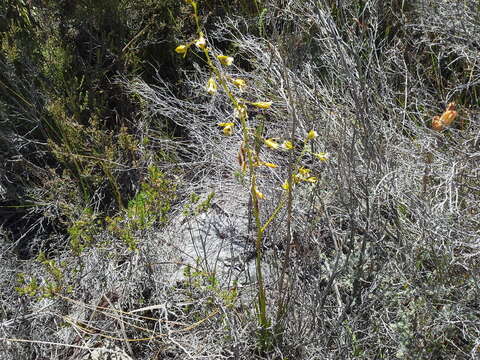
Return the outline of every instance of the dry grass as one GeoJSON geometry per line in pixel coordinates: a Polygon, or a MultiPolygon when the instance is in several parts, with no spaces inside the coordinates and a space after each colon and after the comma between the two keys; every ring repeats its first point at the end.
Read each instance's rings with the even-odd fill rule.
{"type": "MultiPolygon", "coordinates": [[[[312,152],[329,152],[329,161],[320,161],[305,154],[302,161],[320,181],[295,187],[291,217],[284,206],[265,233],[263,266],[266,272],[267,307],[275,335],[268,351],[258,351],[255,276],[234,283],[233,271],[214,274],[211,264],[221,260],[220,255],[202,256],[217,237],[245,245],[240,264],[248,270],[252,231],[248,226],[248,179],[242,178],[236,158],[242,137],[238,131],[226,138],[216,124],[233,115],[227,97],[220,92],[212,98],[203,88],[210,75],[201,63],[186,71],[180,90],[163,80],[160,73],[155,87],[139,80],[122,82],[127,91],[142,99],[144,119],[155,129],[167,118],[184,131],[183,141],[162,140],[146,128],[145,133],[160,150],[176,151],[179,160],[174,164],[163,164],[163,171],[175,170],[180,180],[181,198],[173,209],[171,223],[160,232],[138,231],[139,250],[133,253],[113,238],[99,235],[99,244],[76,259],[68,254],[59,255],[55,262],[65,261],[63,283],[71,287],[72,293],[41,300],[16,294],[14,273],[19,271],[44,280],[52,277],[45,267],[15,260],[10,247],[4,245],[1,252],[2,280],[1,342],[6,358],[78,358],[87,348],[106,347],[128,358],[217,359],[383,359],[476,359],[480,350],[479,258],[480,254],[478,80],[480,72],[475,53],[480,42],[475,30],[479,25],[474,2],[391,2],[369,1],[362,7],[355,3],[338,8],[330,1],[287,1],[271,6],[262,14],[262,37],[255,36],[259,20],[229,17],[206,34],[213,46],[226,47],[235,60],[228,75],[245,79],[249,85],[244,98],[274,101],[270,110],[249,113],[251,124],[265,123],[264,138],[291,138],[300,144],[312,127],[320,134],[312,143],[312,152]],[[430,129],[432,116],[440,114],[451,100],[457,103],[458,119],[442,133],[430,129]],[[192,206],[191,193],[200,194],[202,200],[213,190],[216,194],[206,215],[181,215],[186,205],[192,206]],[[184,253],[178,239],[190,230],[187,242],[199,244],[197,257],[184,253]],[[220,226],[213,214],[223,210],[220,226]],[[22,339],[28,343],[8,341],[4,338],[22,339]]],[[[280,165],[275,169],[265,168],[258,173],[258,186],[267,198],[261,202],[262,220],[266,221],[277,206],[291,161],[287,153],[262,148],[261,159],[280,165]]]]}

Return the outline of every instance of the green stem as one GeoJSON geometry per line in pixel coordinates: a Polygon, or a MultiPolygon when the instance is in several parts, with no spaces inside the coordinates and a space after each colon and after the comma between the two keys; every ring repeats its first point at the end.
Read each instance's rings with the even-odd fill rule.
{"type": "MultiPolygon", "coordinates": [[[[261,327],[261,334],[260,339],[264,349],[269,343],[270,334],[268,329],[270,325],[267,315],[266,296],[262,268],[262,256],[263,234],[266,226],[262,227],[259,208],[258,198],[255,191],[256,187],[256,175],[253,156],[250,141],[249,127],[247,121],[247,113],[239,111],[240,122],[242,129],[242,138],[247,156],[248,165],[250,170],[250,194],[252,201],[253,213],[255,221],[256,230],[256,239],[255,243],[256,249],[256,269],[258,292],[258,320],[261,327]]],[[[203,50],[208,65],[227,95],[235,109],[239,108],[241,104],[228,88],[227,82],[216,65],[212,61],[208,48],[206,46],[203,50]]],[[[196,3],[193,4],[194,13],[197,29],[197,33],[200,38],[204,36],[200,26],[196,3]]]]}

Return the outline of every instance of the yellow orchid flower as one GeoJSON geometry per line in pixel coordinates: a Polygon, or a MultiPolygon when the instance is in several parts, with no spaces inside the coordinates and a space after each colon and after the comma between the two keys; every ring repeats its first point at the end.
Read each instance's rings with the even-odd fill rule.
{"type": "Polygon", "coordinates": [[[271,101],[267,102],[255,102],[249,103],[252,105],[262,109],[267,109],[271,107],[272,103],[271,101]]]}
{"type": "Polygon", "coordinates": [[[189,46],[185,45],[180,45],[175,48],[175,52],[177,52],[179,54],[183,54],[185,57],[187,52],[188,52],[189,46]]]}
{"type": "Polygon", "coordinates": [[[202,49],[202,50],[206,48],[206,41],[202,34],[200,37],[200,38],[195,41],[195,45],[200,49],[202,49]]]}
{"type": "Polygon", "coordinates": [[[234,123],[230,122],[221,122],[223,123],[218,123],[218,127],[219,126],[223,128],[223,133],[228,136],[230,136],[234,133],[233,132],[234,123]]]}
{"type": "Polygon", "coordinates": [[[306,140],[308,141],[316,138],[317,136],[318,138],[318,133],[314,130],[310,130],[307,135],[306,140]]]}
{"type": "Polygon", "coordinates": [[[246,87],[246,83],[245,80],[241,79],[234,79],[233,78],[232,83],[236,86],[241,90],[242,90],[246,87]]]}
{"type": "Polygon", "coordinates": [[[304,176],[301,174],[297,173],[292,176],[293,183],[298,183],[302,181],[303,179],[304,181],[304,176]]]}
{"type": "Polygon", "coordinates": [[[276,168],[279,166],[277,165],[272,163],[261,161],[260,160],[260,165],[266,166],[272,168],[276,168]]]}
{"type": "Polygon", "coordinates": [[[255,195],[258,199],[265,199],[265,195],[258,190],[256,186],[253,186],[253,191],[255,195]]]}
{"type": "Polygon", "coordinates": [[[308,175],[311,171],[311,169],[306,168],[302,167],[300,169],[299,167],[299,171],[298,169],[299,174],[304,175],[308,175]]]}
{"type": "Polygon", "coordinates": [[[269,148],[274,149],[278,149],[280,145],[274,140],[272,139],[265,139],[264,142],[269,148]]]}
{"type": "MultiPolygon", "coordinates": [[[[283,190],[289,190],[290,188],[288,181],[288,179],[286,179],[284,183],[281,186],[283,190]]],[[[291,182],[292,190],[299,181],[300,183],[300,181],[296,179],[295,174],[292,178],[292,184],[291,182]]]]}
{"type": "Polygon", "coordinates": [[[217,85],[215,79],[212,77],[210,77],[207,83],[206,89],[207,93],[211,94],[212,95],[216,93],[217,91],[217,85]]]}
{"type": "Polygon", "coordinates": [[[229,126],[233,126],[235,124],[232,122],[220,122],[222,123],[218,123],[217,125],[223,127],[229,126]]]}
{"type": "Polygon", "coordinates": [[[223,133],[228,136],[231,136],[233,133],[233,126],[227,126],[223,128],[223,133]]]}
{"type": "Polygon", "coordinates": [[[319,152],[321,153],[314,153],[313,155],[317,158],[322,161],[326,161],[328,160],[330,156],[329,153],[323,152],[319,152]]]}
{"type": "MultiPolygon", "coordinates": [[[[299,168],[297,173],[292,175],[292,185],[302,182],[302,181],[312,183],[316,183],[318,180],[318,178],[314,176],[309,176],[311,171],[311,169],[310,169],[303,167],[299,168]]],[[[288,181],[287,179],[281,187],[285,190],[289,190],[289,186],[288,181]]]]}
{"type": "Polygon", "coordinates": [[[286,150],[289,150],[293,149],[293,143],[290,141],[286,140],[282,143],[281,147],[286,150]]]}
{"type": "Polygon", "coordinates": [[[229,66],[232,65],[234,60],[233,57],[222,55],[217,55],[217,59],[219,60],[221,64],[225,66],[229,66]]]}

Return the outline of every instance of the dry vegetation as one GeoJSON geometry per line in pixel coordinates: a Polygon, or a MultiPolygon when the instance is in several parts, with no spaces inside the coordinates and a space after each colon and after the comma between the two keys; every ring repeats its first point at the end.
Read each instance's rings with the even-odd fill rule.
{"type": "MultiPolygon", "coordinates": [[[[199,2],[199,29],[192,15],[191,0],[177,6],[165,21],[174,31],[163,50],[171,52],[170,69],[160,59],[149,77],[131,72],[131,58],[110,74],[108,89],[117,99],[85,120],[85,108],[78,114],[59,105],[59,93],[42,93],[40,98],[23,82],[1,76],[0,181],[1,246],[0,359],[102,359],[169,359],[478,359],[480,352],[480,141],[479,104],[480,78],[480,9],[476,1],[351,1],[344,5],[329,0],[237,1],[224,13],[210,1],[199,2]],[[272,101],[270,109],[248,106],[247,127],[253,129],[250,150],[277,167],[240,168],[237,158],[247,129],[233,115],[232,96],[249,102],[272,101]],[[212,74],[204,53],[193,45],[185,57],[174,52],[176,46],[197,40],[201,28],[211,53],[230,55],[235,61],[228,67],[213,59],[216,79],[244,79],[248,87],[242,92],[231,83],[209,95],[205,87],[212,74]],[[301,166],[309,168],[316,181],[299,183],[289,192],[280,186],[301,166]],[[456,120],[438,131],[432,129],[432,117],[441,116],[450,102],[456,102],[456,120]],[[296,146],[292,151],[266,147],[264,139],[289,140],[296,146]],[[31,134],[46,121],[55,123],[55,137],[48,131],[31,134]],[[225,136],[218,122],[235,122],[231,136],[225,136]],[[122,99],[128,102],[113,123],[101,121],[103,115],[111,121],[122,99]],[[251,195],[252,173],[264,199],[251,195]],[[268,223],[259,243],[257,216],[260,224],[268,223]],[[236,266],[224,265],[229,250],[236,266]],[[265,293],[266,313],[262,314],[261,293],[265,293]],[[307,135],[313,128],[319,135],[308,141],[307,135]],[[329,154],[320,160],[313,154],[329,154]],[[38,112],[46,104],[47,112],[38,112]]],[[[3,35],[2,72],[15,65],[3,35]]],[[[142,29],[129,29],[132,39],[142,29]]]]}

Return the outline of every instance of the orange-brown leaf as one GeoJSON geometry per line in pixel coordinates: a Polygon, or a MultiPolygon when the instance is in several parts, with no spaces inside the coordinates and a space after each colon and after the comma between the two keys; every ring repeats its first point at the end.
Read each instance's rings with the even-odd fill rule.
{"type": "Polygon", "coordinates": [[[455,110],[456,106],[455,102],[450,102],[452,103],[449,103],[445,111],[441,116],[434,116],[432,120],[432,127],[434,130],[441,131],[445,129],[453,123],[458,114],[455,110]]]}

